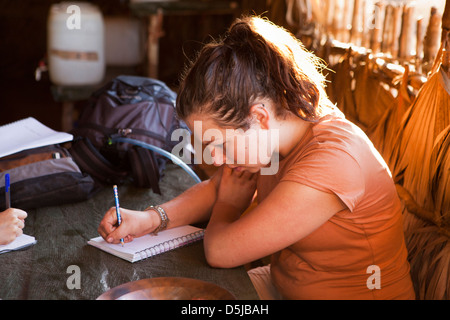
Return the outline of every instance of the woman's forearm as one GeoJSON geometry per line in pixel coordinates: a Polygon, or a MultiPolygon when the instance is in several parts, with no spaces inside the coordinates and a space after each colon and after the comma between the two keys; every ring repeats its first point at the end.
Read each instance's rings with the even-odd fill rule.
{"type": "Polygon", "coordinates": [[[197,223],[206,221],[210,218],[213,206],[217,197],[217,183],[212,179],[204,181],[192,187],[177,197],[161,205],[161,206],[166,212],[170,221],[167,228],[171,228],[183,225],[197,223]]]}

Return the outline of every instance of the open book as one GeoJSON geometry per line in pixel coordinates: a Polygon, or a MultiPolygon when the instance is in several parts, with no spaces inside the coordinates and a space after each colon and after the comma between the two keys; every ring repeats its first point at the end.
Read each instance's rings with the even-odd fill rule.
{"type": "Polygon", "coordinates": [[[10,243],[6,245],[0,245],[0,254],[16,250],[19,250],[35,244],[37,242],[33,236],[22,234],[13,241],[10,243]]]}
{"type": "Polygon", "coordinates": [[[204,229],[199,228],[189,225],[163,230],[156,235],[149,234],[135,239],[132,242],[126,243],[122,246],[121,244],[109,244],[101,237],[97,237],[89,240],[88,244],[133,263],[180,247],[185,246],[194,242],[202,239],[204,234],[204,229]]]}
{"type": "Polygon", "coordinates": [[[23,150],[71,141],[73,140],[73,135],[63,132],[54,131],[37,120],[31,117],[1,126],[0,127],[0,158],[23,150]]]}

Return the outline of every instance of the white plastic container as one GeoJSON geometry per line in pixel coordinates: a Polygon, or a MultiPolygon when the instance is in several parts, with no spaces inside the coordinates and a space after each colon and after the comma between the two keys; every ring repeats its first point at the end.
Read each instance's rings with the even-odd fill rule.
{"type": "Polygon", "coordinates": [[[71,86],[94,85],[102,81],[105,73],[104,42],[104,26],[103,17],[98,7],[92,4],[84,2],[62,2],[51,6],[47,23],[47,50],[50,80],[56,85],[71,86]]]}

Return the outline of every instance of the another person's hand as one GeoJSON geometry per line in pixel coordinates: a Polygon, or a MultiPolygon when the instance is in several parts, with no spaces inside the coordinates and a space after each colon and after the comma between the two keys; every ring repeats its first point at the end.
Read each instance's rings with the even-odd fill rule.
{"type": "Polygon", "coordinates": [[[130,242],[135,238],[140,237],[153,231],[159,226],[160,222],[159,215],[154,210],[138,211],[120,208],[121,218],[122,216],[122,222],[120,226],[117,226],[117,221],[116,208],[112,206],[105,214],[98,228],[99,233],[108,243],[119,243],[120,239],[124,239],[124,242],[130,242]]]}
{"type": "Polygon", "coordinates": [[[27,217],[27,213],[21,209],[10,208],[0,213],[0,245],[4,245],[9,243],[16,239],[19,236],[23,234],[23,230],[25,223],[25,218],[27,217]]]}

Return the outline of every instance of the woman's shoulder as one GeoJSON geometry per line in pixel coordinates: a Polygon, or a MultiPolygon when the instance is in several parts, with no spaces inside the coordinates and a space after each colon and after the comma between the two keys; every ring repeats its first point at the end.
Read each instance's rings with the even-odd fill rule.
{"type": "Polygon", "coordinates": [[[364,136],[366,136],[364,132],[356,125],[352,122],[347,119],[343,113],[338,110],[322,117],[317,121],[313,127],[316,134],[321,133],[329,133],[334,134],[338,133],[346,135],[350,137],[355,134],[361,134],[364,136]]]}
{"type": "Polygon", "coordinates": [[[387,166],[365,133],[357,126],[347,119],[341,114],[329,114],[323,117],[316,123],[312,127],[307,137],[297,148],[291,158],[290,167],[300,163],[302,168],[306,163],[318,165],[323,170],[326,168],[341,170],[346,167],[351,171],[357,172],[361,170],[364,172],[371,172],[387,166]]]}
{"type": "Polygon", "coordinates": [[[339,149],[343,151],[347,151],[352,154],[356,152],[357,153],[364,151],[370,151],[372,144],[370,140],[361,128],[345,118],[345,116],[341,113],[331,113],[321,118],[318,122],[313,125],[311,139],[311,143],[324,148],[329,148],[331,147],[339,149]]]}

